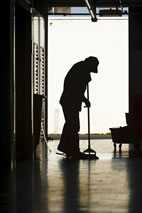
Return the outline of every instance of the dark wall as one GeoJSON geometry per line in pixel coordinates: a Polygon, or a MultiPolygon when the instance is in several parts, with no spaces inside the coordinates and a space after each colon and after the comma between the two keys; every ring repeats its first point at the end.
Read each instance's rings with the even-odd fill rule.
{"type": "Polygon", "coordinates": [[[10,1],[5,1],[7,2],[3,2],[2,8],[5,12],[4,18],[2,13],[0,13],[1,22],[0,43],[0,48],[1,46],[0,53],[0,91],[1,95],[0,108],[0,166],[2,169],[1,165],[5,168],[9,167],[10,165],[10,137],[11,130],[10,109],[10,83],[11,63],[11,58],[10,51],[11,47],[10,38],[10,31],[11,29],[10,24],[10,20],[11,6],[10,1]]]}
{"type": "Polygon", "coordinates": [[[14,1],[17,2],[15,3],[26,9],[30,9],[28,8],[32,7],[33,3],[34,0],[18,0],[14,1]]]}
{"type": "Polygon", "coordinates": [[[31,35],[31,14],[23,8],[18,5],[16,5],[15,10],[15,54],[16,64],[15,62],[16,70],[16,156],[17,160],[30,159],[32,159],[33,148],[32,139],[32,125],[31,104],[31,52],[32,48],[31,35]]]}
{"type": "Polygon", "coordinates": [[[39,0],[34,0],[33,4],[35,9],[38,11],[39,11],[40,14],[44,16],[44,15],[47,16],[48,14],[48,9],[49,3],[48,5],[48,0],[41,0],[43,1],[39,0]]]}
{"type": "Polygon", "coordinates": [[[135,106],[142,103],[142,7],[130,7],[129,10],[129,107],[130,112],[137,110],[135,106]]]}

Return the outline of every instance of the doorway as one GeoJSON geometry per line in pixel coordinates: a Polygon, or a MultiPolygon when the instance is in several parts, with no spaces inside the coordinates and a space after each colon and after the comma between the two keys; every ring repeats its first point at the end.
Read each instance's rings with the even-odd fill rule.
{"type": "MultiPolygon", "coordinates": [[[[128,17],[110,18],[102,18],[98,20],[98,22],[93,23],[85,17],[80,18],[76,17],[75,18],[63,17],[49,17],[48,22],[48,97],[49,103],[48,107],[49,111],[49,134],[59,134],[61,133],[64,120],[61,108],[59,104],[59,100],[63,87],[64,77],[73,64],[91,55],[98,57],[100,62],[98,69],[99,71],[97,75],[96,74],[92,75],[92,81],[90,84],[90,100],[92,104],[91,111],[91,133],[108,133],[110,127],[125,125],[126,124],[125,117],[125,113],[128,112],[128,17]]],[[[81,128],[80,133],[87,133],[87,113],[84,108],[81,113],[81,128]]]]}

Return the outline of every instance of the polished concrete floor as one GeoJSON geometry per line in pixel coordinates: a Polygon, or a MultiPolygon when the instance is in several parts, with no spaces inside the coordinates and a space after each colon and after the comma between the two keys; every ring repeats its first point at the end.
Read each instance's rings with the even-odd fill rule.
{"type": "MultiPolygon", "coordinates": [[[[142,213],[142,158],[136,158],[130,159],[128,153],[128,145],[123,146],[121,155],[113,152],[112,140],[97,140],[92,142],[92,148],[96,150],[100,160],[90,160],[70,161],[65,159],[61,156],[56,154],[57,141],[52,141],[48,143],[48,148],[43,144],[40,145],[38,151],[38,159],[34,162],[19,162],[17,165],[17,170],[13,169],[10,179],[11,183],[10,198],[10,213],[142,213]]],[[[87,145],[86,141],[81,141],[81,149],[83,150],[87,145]]]]}

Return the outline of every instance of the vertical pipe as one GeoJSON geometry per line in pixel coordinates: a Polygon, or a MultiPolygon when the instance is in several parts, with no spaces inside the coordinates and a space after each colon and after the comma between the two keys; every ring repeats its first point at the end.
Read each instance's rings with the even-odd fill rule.
{"type": "Polygon", "coordinates": [[[46,95],[45,104],[45,134],[47,139],[48,137],[48,17],[45,16],[44,19],[44,26],[45,30],[44,28],[45,36],[45,97],[46,95]]]}
{"type": "Polygon", "coordinates": [[[11,61],[11,86],[10,84],[11,90],[11,123],[11,129],[12,133],[11,142],[11,167],[12,169],[15,168],[16,157],[15,155],[16,149],[15,151],[16,146],[15,142],[16,128],[16,90],[15,73],[15,6],[14,2],[11,2],[11,33],[10,31],[11,35],[10,39],[11,43],[11,53],[10,57],[11,61]]]}
{"type": "Polygon", "coordinates": [[[33,50],[34,35],[34,19],[33,10],[32,12],[32,18],[31,16],[32,24],[31,22],[32,28],[32,48],[31,61],[32,59],[31,66],[31,106],[32,104],[31,109],[32,124],[32,137],[34,133],[33,127],[34,129],[33,120],[33,101],[34,87],[33,83],[34,81],[34,67],[33,62],[34,64],[33,59],[33,53],[34,55],[33,50]]]}
{"type": "Polygon", "coordinates": [[[40,16],[38,16],[38,56],[39,68],[38,72],[39,76],[38,74],[39,77],[38,82],[39,86],[38,90],[39,88],[38,94],[42,94],[39,92],[41,92],[41,88],[40,90],[41,86],[41,62],[40,53],[41,39],[40,35],[41,31],[41,28],[40,25],[41,27],[40,22],[40,16]]]}

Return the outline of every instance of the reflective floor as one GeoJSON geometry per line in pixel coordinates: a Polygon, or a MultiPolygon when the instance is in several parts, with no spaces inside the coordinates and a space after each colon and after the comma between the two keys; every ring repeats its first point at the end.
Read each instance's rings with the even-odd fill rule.
{"type": "MultiPolygon", "coordinates": [[[[38,159],[34,163],[28,162],[21,162],[17,164],[17,171],[13,170],[11,176],[10,209],[10,213],[142,213],[142,159],[140,158],[130,159],[128,155],[128,145],[123,146],[121,155],[118,153],[113,153],[113,145],[111,140],[97,140],[92,142],[92,148],[96,150],[100,160],[90,160],[70,161],[65,159],[61,156],[56,154],[56,148],[58,141],[49,142],[48,149],[42,143],[39,147],[38,152],[38,159]]],[[[81,141],[81,150],[85,149],[87,145],[87,141],[81,141]]]]}

